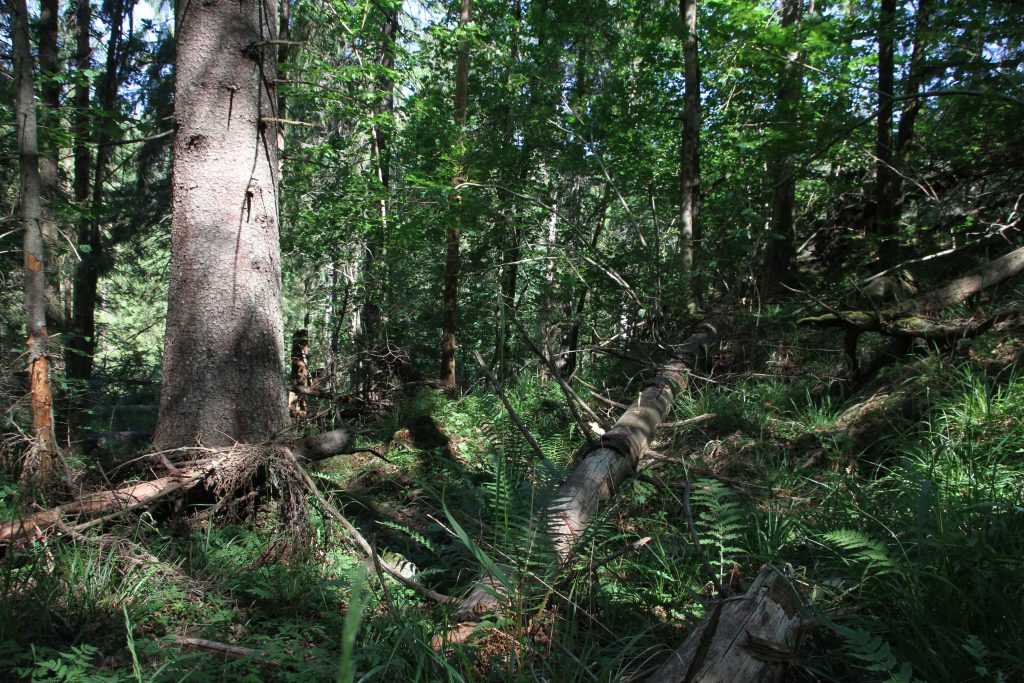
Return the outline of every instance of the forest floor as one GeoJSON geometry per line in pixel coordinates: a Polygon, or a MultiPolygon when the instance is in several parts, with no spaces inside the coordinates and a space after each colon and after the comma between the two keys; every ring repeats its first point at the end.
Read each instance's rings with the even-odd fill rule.
{"type": "MultiPolygon", "coordinates": [[[[451,607],[430,604],[403,585],[378,575],[311,502],[312,520],[299,535],[269,503],[246,522],[204,518],[159,524],[148,511],[77,535],[55,534],[0,561],[0,673],[34,681],[376,680],[640,681],[663,661],[710,608],[714,580],[742,589],[766,563],[788,564],[812,604],[805,633],[786,674],[789,680],[1024,681],[1024,588],[1024,375],[1020,371],[1024,325],[1011,318],[984,335],[941,351],[924,348],[857,386],[846,380],[841,338],[833,331],[797,328],[794,321],[808,311],[793,306],[764,312],[724,345],[709,375],[694,380],[639,468],[587,532],[572,562],[552,574],[551,552],[533,525],[583,442],[557,385],[527,374],[506,386],[512,404],[552,464],[538,463],[500,401],[481,383],[455,400],[429,388],[409,393],[389,413],[359,425],[359,443],[383,451],[386,461],[365,452],[324,461],[311,474],[322,492],[370,539],[379,554],[420,583],[457,597],[490,562],[514,567],[517,582],[509,609],[484,620],[466,644],[443,642],[451,607]]],[[[613,420],[639,389],[643,368],[601,361],[584,376],[604,397],[575,386],[595,410],[613,420]]],[[[20,506],[18,485],[0,482],[0,513],[12,519],[20,506]]],[[[865,338],[864,355],[882,342],[865,338]]]]}

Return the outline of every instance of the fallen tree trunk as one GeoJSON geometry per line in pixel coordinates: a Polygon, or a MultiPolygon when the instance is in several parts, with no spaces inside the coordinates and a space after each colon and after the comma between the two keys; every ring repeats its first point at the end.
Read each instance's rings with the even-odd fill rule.
{"type": "MultiPolygon", "coordinates": [[[[0,524],[0,546],[33,540],[41,537],[51,529],[65,525],[71,520],[70,528],[81,527],[82,518],[94,520],[118,516],[162,501],[172,494],[183,493],[197,488],[220,472],[227,471],[239,460],[249,456],[254,447],[209,449],[180,449],[185,452],[200,453],[207,457],[178,467],[166,460],[165,454],[155,454],[171,474],[151,480],[135,483],[113,490],[103,490],[84,494],[71,502],[0,524]]],[[[315,461],[350,452],[354,443],[353,432],[345,427],[286,444],[275,444],[274,447],[288,449],[303,461],[315,461]]]]}
{"type": "Polygon", "coordinates": [[[762,683],[781,680],[787,663],[795,659],[803,609],[799,595],[781,569],[765,567],[744,595],[722,600],[714,605],[706,618],[660,668],[648,679],[648,683],[709,683],[723,681],[756,681],[762,683]]]}
{"type": "MultiPolygon", "coordinates": [[[[545,529],[552,539],[559,561],[565,562],[601,505],[611,499],[618,487],[633,474],[641,456],[653,439],[658,426],[669,414],[675,397],[688,386],[689,372],[702,368],[718,344],[722,320],[716,315],[700,323],[697,330],[679,347],[674,359],[662,366],[612,428],[602,436],[598,445],[587,453],[581,463],[559,488],[545,514],[545,529]]],[[[483,577],[468,594],[452,617],[454,623],[466,621],[476,615],[492,611],[500,605],[503,588],[494,577],[483,577]]]]}
{"type": "Polygon", "coordinates": [[[911,339],[919,338],[939,343],[949,343],[958,339],[969,338],[986,332],[1000,318],[992,318],[980,321],[970,321],[957,325],[930,320],[927,315],[957,304],[982,291],[1024,272],[1024,246],[1013,251],[943,286],[912,298],[887,309],[874,311],[854,310],[841,311],[824,306],[829,310],[824,314],[800,319],[797,324],[826,328],[846,329],[845,350],[850,359],[855,374],[859,374],[856,350],[859,336],[866,332],[876,332],[896,338],[911,339]]]}

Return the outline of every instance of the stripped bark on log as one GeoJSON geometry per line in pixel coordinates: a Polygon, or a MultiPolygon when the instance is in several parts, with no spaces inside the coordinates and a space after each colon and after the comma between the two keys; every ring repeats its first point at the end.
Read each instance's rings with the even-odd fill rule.
{"type": "Polygon", "coordinates": [[[705,619],[661,667],[648,679],[648,683],[704,683],[737,681],[766,683],[781,680],[788,662],[795,660],[803,609],[800,597],[782,570],[765,566],[745,595],[723,600],[715,604],[705,619]]]}
{"type": "MultiPolygon", "coordinates": [[[[670,413],[675,396],[688,386],[688,372],[702,368],[718,344],[722,320],[716,315],[700,323],[697,330],[680,347],[673,360],[662,366],[612,428],[601,437],[600,444],[586,455],[579,466],[558,489],[545,515],[546,528],[553,542],[559,560],[564,562],[570,557],[572,550],[603,503],[609,501],[621,483],[633,474],[641,456],[654,438],[657,427],[670,413]]],[[[454,624],[470,619],[476,615],[492,611],[499,606],[504,587],[492,577],[483,577],[468,594],[452,617],[454,624]]]]}

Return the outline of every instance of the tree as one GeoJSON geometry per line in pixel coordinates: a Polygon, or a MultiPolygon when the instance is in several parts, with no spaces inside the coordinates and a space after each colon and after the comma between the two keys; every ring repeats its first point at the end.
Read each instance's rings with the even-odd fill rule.
{"type": "Polygon", "coordinates": [[[898,177],[893,166],[894,159],[893,154],[894,51],[896,24],[896,0],[881,0],[878,28],[878,74],[877,137],[875,151],[876,164],[875,209],[875,231],[878,242],[878,259],[881,266],[887,268],[896,262],[896,232],[898,225],[897,193],[898,177]]]}
{"type": "Polygon", "coordinates": [[[49,341],[46,316],[46,270],[47,256],[45,246],[39,163],[39,146],[33,78],[33,66],[30,47],[28,13],[25,0],[11,0],[11,20],[16,90],[15,112],[20,174],[20,218],[23,234],[25,292],[24,307],[27,326],[27,357],[33,444],[23,468],[23,478],[42,484],[52,477],[58,453],[53,420],[52,395],[49,374],[49,341]]]}
{"type": "Polygon", "coordinates": [[[284,426],[288,416],[285,396],[278,207],[276,60],[276,3],[263,1],[256,3],[180,3],[177,12],[177,46],[172,218],[172,253],[162,387],[155,443],[158,448],[190,445],[199,440],[210,446],[265,439],[284,426]]]}
{"type": "MultiPolygon", "coordinates": [[[[774,163],[774,171],[771,176],[774,185],[771,207],[771,228],[766,243],[761,276],[760,295],[763,299],[772,299],[780,283],[784,283],[790,277],[795,266],[796,251],[795,198],[796,181],[795,172],[795,160],[791,132],[796,124],[794,117],[798,110],[802,91],[802,77],[798,50],[789,49],[779,69],[775,116],[775,125],[783,141],[774,163]]],[[[783,0],[781,26],[785,29],[799,24],[802,12],[802,0],[783,0]]]]}
{"type": "Polygon", "coordinates": [[[680,12],[684,29],[684,79],[685,85],[683,123],[683,137],[680,167],[680,221],[679,236],[682,300],[688,310],[695,310],[695,289],[693,276],[694,258],[693,242],[700,237],[699,215],[701,202],[699,140],[701,115],[700,110],[700,73],[697,34],[697,0],[680,0],[680,12]]]}
{"type": "MultiPolygon", "coordinates": [[[[453,179],[456,204],[453,208],[446,238],[446,251],[444,281],[440,384],[445,388],[454,388],[456,384],[456,348],[458,285],[460,265],[460,250],[462,210],[459,186],[463,180],[464,169],[460,167],[453,179]]],[[[463,33],[460,37],[456,68],[455,99],[454,119],[457,127],[457,145],[461,156],[465,143],[465,129],[468,119],[468,104],[469,40],[465,30],[470,21],[471,0],[461,0],[459,26],[463,33]]],[[[464,159],[459,159],[460,166],[464,159]]]]}

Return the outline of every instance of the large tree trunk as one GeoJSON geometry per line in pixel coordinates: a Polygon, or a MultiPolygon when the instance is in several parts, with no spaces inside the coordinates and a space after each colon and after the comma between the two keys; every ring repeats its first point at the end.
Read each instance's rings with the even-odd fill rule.
{"type": "MultiPolygon", "coordinates": [[[[612,428],[602,436],[598,446],[586,454],[581,463],[557,490],[544,516],[544,528],[553,543],[560,561],[568,560],[575,545],[603,504],[610,500],[621,483],[632,475],[641,456],[653,439],[658,425],[670,413],[674,398],[688,386],[688,373],[703,366],[719,343],[720,317],[714,316],[699,324],[697,331],[684,341],[674,359],[662,366],[612,428]]],[[[496,608],[504,588],[492,577],[485,577],[469,593],[453,616],[454,622],[465,621],[476,615],[496,608]]]]}
{"type": "MultiPolygon", "coordinates": [[[[443,292],[443,307],[440,384],[450,390],[456,386],[456,348],[458,285],[460,266],[460,246],[463,209],[458,187],[462,181],[464,169],[460,169],[453,180],[456,194],[446,238],[446,251],[443,292]]],[[[463,157],[459,164],[465,163],[465,130],[468,118],[468,98],[469,46],[468,38],[464,35],[460,41],[456,64],[455,121],[458,128],[457,145],[463,157]]],[[[469,23],[471,14],[471,0],[461,0],[459,24],[462,29],[469,23]]]]}
{"type": "Polygon", "coordinates": [[[876,185],[875,190],[876,210],[874,230],[877,241],[878,259],[882,268],[888,268],[897,261],[897,245],[896,236],[899,219],[897,201],[897,175],[893,167],[892,137],[894,90],[894,43],[896,27],[896,0],[881,0],[878,30],[878,99],[877,136],[875,152],[876,160],[876,185]]]}
{"type": "Polygon", "coordinates": [[[680,229],[679,233],[681,302],[690,312],[696,309],[695,287],[693,271],[694,257],[694,241],[700,238],[699,216],[701,199],[699,162],[700,96],[700,76],[697,34],[697,0],[680,0],[680,12],[685,32],[684,47],[684,78],[685,82],[683,136],[680,171],[680,229]]]}
{"type": "MultiPolygon", "coordinates": [[[[795,192],[796,185],[795,170],[794,137],[791,132],[796,126],[796,117],[802,93],[802,69],[799,62],[800,52],[794,49],[787,52],[785,62],[781,65],[778,78],[775,119],[776,129],[782,133],[783,143],[775,161],[772,177],[774,184],[771,208],[771,228],[766,241],[759,294],[763,300],[771,300],[775,295],[780,284],[790,281],[795,272],[796,258],[795,192]]],[[[781,26],[786,28],[798,25],[801,19],[803,0],[783,0],[781,26]]]]}
{"type": "Polygon", "coordinates": [[[178,5],[172,220],[172,252],[161,400],[155,443],[159,449],[194,444],[198,440],[208,446],[261,441],[286,425],[288,417],[283,381],[284,365],[277,193],[277,128],[263,120],[276,107],[276,1],[262,0],[250,3],[183,3],[178,5]]]}
{"type": "Polygon", "coordinates": [[[27,330],[27,353],[33,444],[24,464],[23,478],[42,485],[54,474],[54,462],[58,455],[54,429],[51,388],[49,378],[49,340],[46,322],[46,269],[47,257],[42,226],[41,188],[36,110],[33,87],[33,69],[29,36],[29,18],[25,0],[11,0],[12,15],[11,19],[16,97],[15,110],[20,173],[20,217],[23,233],[25,291],[24,306],[27,330]]]}

